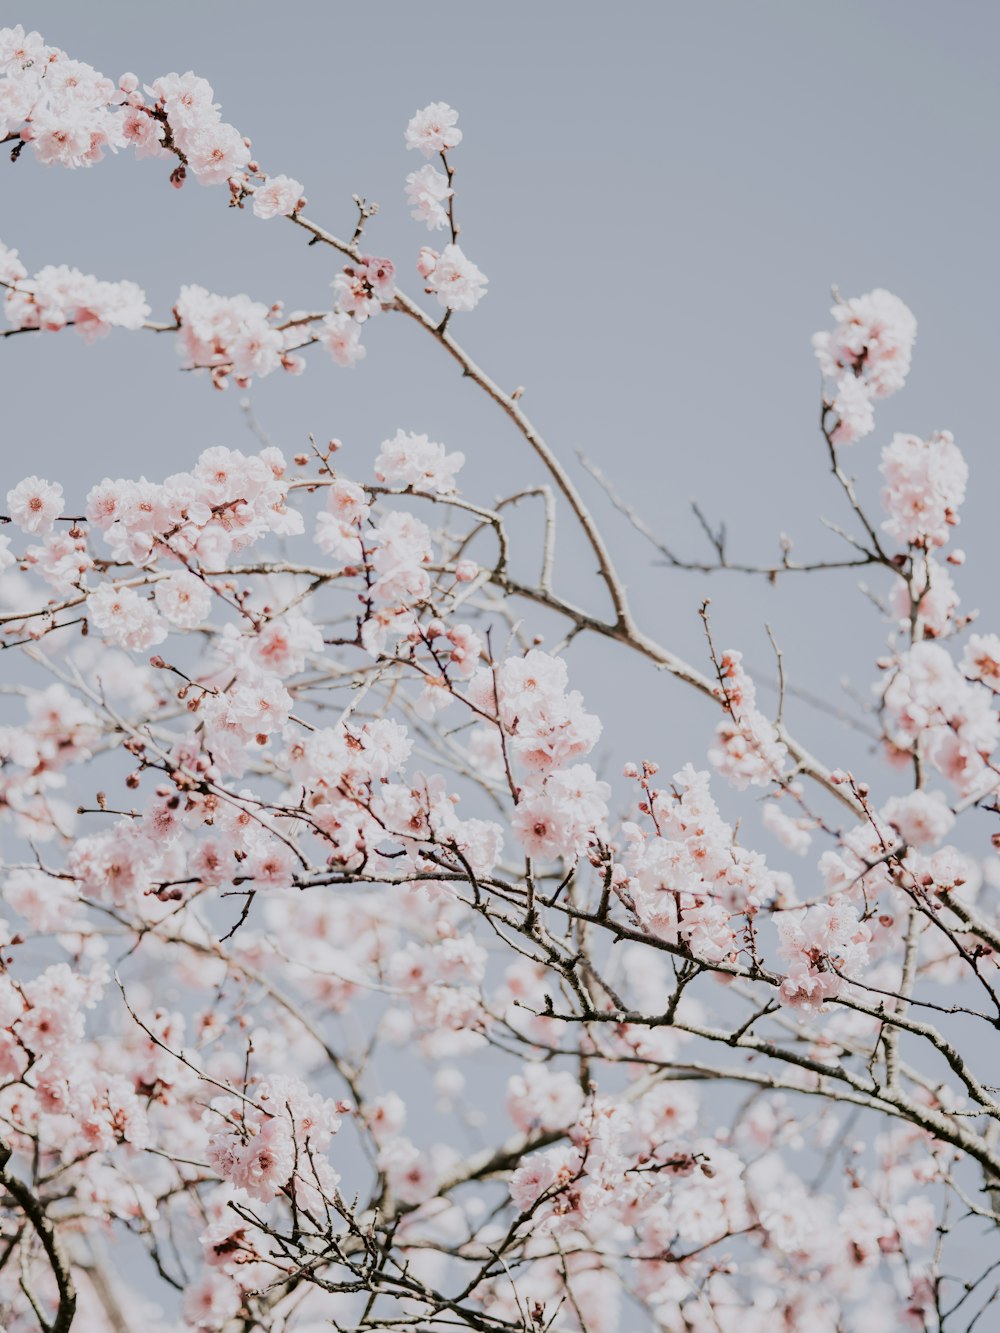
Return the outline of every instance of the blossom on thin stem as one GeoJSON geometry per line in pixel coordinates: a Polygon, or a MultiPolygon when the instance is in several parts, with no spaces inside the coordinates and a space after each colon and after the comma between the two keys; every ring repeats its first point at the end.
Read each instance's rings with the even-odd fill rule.
{"type": "Polygon", "coordinates": [[[850,443],[869,434],[874,427],[873,401],[890,396],[902,388],[910,367],[917,326],[913,314],[901,300],[884,289],[879,288],[863,296],[845,300],[838,297],[831,311],[837,326],[831,331],[818,332],[813,337],[813,346],[824,376],[834,387],[828,401],[839,418],[832,434],[835,443],[850,443]]]}
{"type": "Polygon", "coordinates": [[[438,155],[458,145],[462,139],[462,131],[457,128],[458,112],[443,102],[435,102],[416,112],[407,125],[405,135],[407,149],[418,149],[427,159],[438,155]]]}
{"type": "Polygon", "coordinates": [[[46,533],[51,531],[56,519],[63,513],[64,506],[62,485],[31,476],[24,479],[7,493],[6,500],[11,519],[22,532],[29,534],[46,533]]]}
{"type": "Polygon", "coordinates": [[[447,244],[440,254],[427,247],[421,249],[417,268],[425,283],[425,290],[436,297],[440,305],[451,311],[468,312],[475,308],[484,295],[489,281],[477,266],[467,259],[458,244],[447,244]]]}
{"type": "Polygon", "coordinates": [[[269,178],[253,190],[252,208],[255,216],[262,219],[268,219],[278,216],[290,216],[301,208],[304,203],[303,185],[294,179],[285,175],[278,175],[269,178]]]}
{"type": "Polygon", "coordinates": [[[408,174],[406,178],[406,196],[411,208],[411,215],[415,220],[424,222],[429,230],[437,230],[448,226],[449,220],[445,203],[454,193],[449,185],[447,176],[428,163],[416,171],[408,174]]]}

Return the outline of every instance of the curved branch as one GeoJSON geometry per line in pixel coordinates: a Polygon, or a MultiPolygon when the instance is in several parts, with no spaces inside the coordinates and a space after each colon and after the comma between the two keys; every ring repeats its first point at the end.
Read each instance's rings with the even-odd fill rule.
{"type": "Polygon", "coordinates": [[[58,1295],[58,1308],[51,1322],[45,1321],[39,1312],[39,1319],[44,1333],[68,1333],[75,1314],[77,1298],[69,1263],[55,1229],[46,1214],[43,1206],[29,1186],[8,1171],[12,1148],[0,1139],[0,1184],[15,1201],[27,1217],[43,1246],[57,1285],[58,1295]]]}

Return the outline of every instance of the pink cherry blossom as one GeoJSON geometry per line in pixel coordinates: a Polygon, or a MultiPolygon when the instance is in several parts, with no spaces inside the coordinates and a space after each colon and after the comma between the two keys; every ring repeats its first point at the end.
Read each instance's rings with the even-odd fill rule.
{"type": "Polygon", "coordinates": [[[250,159],[250,151],[239,132],[231,125],[220,122],[195,129],[184,135],[185,152],[190,166],[200,185],[213,185],[222,183],[246,166],[250,159]]]}
{"type": "Polygon", "coordinates": [[[426,435],[419,435],[399,429],[392,439],[383,441],[375,465],[375,478],[384,484],[408,486],[417,490],[432,491],[438,494],[453,493],[456,489],[455,476],[464,463],[466,455],[457,451],[446,455],[444,446],[430,441],[426,435]]]}
{"type": "Polygon", "coordinates": [[[265,183],[254,190],[252,206],[255,216],[262,219],[268,219],[278,216],[289,216],[297,210],[303,197],[303,187],[301,183],[285,175],[279,175],[268,178],[265,183]]]}
{"type": "Polygon", "coordinates": [[[468,259],[457,244],[447,244],[440,255],[426,249],[421,251],[421,260],[418,269],[425,281],[425,290],[436,296],[440,305],[454,311],[472,311],[486,293],[488,280],[478,267],[468,259]]]}
{"type": "Polygon", "coordinates": [[[742,653],[727,650],[722,656],[719,667],[721,682],[716,692],[724,703],[726,715],[715,732],[720,746],[709,753],[714,765],[727,776],[736,788],[742,790],[749,784],[764,785],[782,776],[785,767],[786,749],[772,725],[757,708],[755,687],[742,666],[742,653]]]}
{"type": "Polygon", "coordinates": [[[845,374],[837,379],[836,392],[831,405],[838,420],[831,437],[836,444],[849,444],[870,434],[875,424],[872,390],[864,379],[845,374]]]}
{"type": "Polygon", "coordinates": [[[582,1108],[583,1096],[578,1080],[567,1070],[552,1072],[544,1065],[526,1065],[521,1074],[513,1076],[508,1083],[506,1108],[517,1127],[526,1132],[532,1129],[548,1130],[564,1127],[575,1122],[582,1108]]]}
{"type": "Polygon", "coordinates": [[[964,651],[962,661],[962,668],[967,678],[980,681],[995,691],[1000,691],[1000,636],[993,634],[982,635],[973,633],[969,638],[964,651]]]}
{"type": "Polygon", "coordinates": [[[942,792],[930,792],[919,790],[904,797],[892,797],[883,808],[882,817],[897,830],[906,843],[922,848],[933,845],[948,835],[954,825],[955,818],[942,792]]]}
{"type": "Polygon", "coordinates": [[[201,580],[186,571],[179,571],[158,582],[153,590],[157,609],[170,623],[182,629],[191,629],[206,619],[211,608],[212,596],[210,588],[201,580]]]}
{"type": "Polygon", "coordinates": [[[458,113],[444,102],[435,102],[416,112],[407,125],[405,136],[407,148],[419,150],[428,159],[455,146],[462,140],[462,131],[457,128],[458,113]]]}
{"type": "Polygon", "coordinates": [[[406,196],[411,208],[411,215],[415,220],[424,222],[429,230],[438,230],[448,225],[448,213],[443,203],[455,193],[449,186],[447,176],[428,163],[416,171],[408,174],[406,178],[406,196]]]}
{"type": "Polygon", "coordinates": [[[916,335],[916,321],[912,313],[902,301],[884,289],[878,288],[863,296],[846,300],[838,299],[831,312],[836,320],[834,331],[814,334],[813,345],[823,373],[832,380],[840,381],[846,373],[860,379],[874,398],[886,397],[901,388],[909,371],[913,345],[916,335]]]}
{"type": "Polygon", "coordinates": [[[167,630],[150,601],[128,586],[104,583],[87,598],[87,609],[97,629],[111,642],[130,651],[143,651],[167,638],[167,630]]]}
{"type": "Polygon", "coordinates": [[[353,368],[366,354],[366,348],[360,344],[360,326],[346,311],[335,311],[325,316],[320,327],[319,340],[326,348],[336,363],[347,368],[353,368]]]}
{"type": "Polygon", "coordinates": [[[935,434],[926,442],[915,436],[897,434],[883,452],[880,470],[886,482],[881,500],[889,515],[883,526],[887,532],[901,542],[928,547],[942,546],[948,541],[949,527],[958,523],[958,509],[965,497],[968,468],[950,433],[946,431],[935,434]]]}
{"type": "Polygon", "coordinates": [[[57,483],[51,483],[33,475],[21,481],[17,486],[7,492],[6,500],[12,520],[22,532],[29,534],[45,533],[51,531],[56,519],[62,514],[64,507],[62,486],[57,483]]]}

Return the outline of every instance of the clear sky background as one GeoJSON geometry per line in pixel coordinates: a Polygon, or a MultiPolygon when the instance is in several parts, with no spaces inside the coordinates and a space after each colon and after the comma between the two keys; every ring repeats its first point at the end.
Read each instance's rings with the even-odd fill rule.
{"type": "MultiPolygon", "coordinates": [[[[381,202],[368,245],[396,261],[404,287],[417,291],[416,249],[437,238],[407,216],[402,182],[423,160],[403,149],[403,128],[417,106],[444,99],[459,109],[465,138],[455,157],[463,248],[490,277],[490,294],[474,314],[456,316],[451,327],[501,384],[526,386],[524,405],[565,461],[584,449],[681,553],[708,553],[687,506],[691,496],[729,526],[733,556],[768,559],[788,531],[800,558],[843,553],[818,516],[848,521],[817,430],[819,382],[809,335],[827,324],[831,283],[852,295],[885,285],[912,306],[920,327],[910,386],[879,410],[877,432],[848,456],[866,494],[876,495],[878,452],[893,430],[953,429],[973,471],[959,539],[971,557],[958,585],[995,628],[997,257],[1000,9],[977,0],[802,3],[567,2],[302,4],[179,0],[167,7],[58,0],[6,12],[111,77],[193,70],[211,80],[225,117],[250,136],[263,166],[304,180],[312,217],[342,234],[354,224],[353,191],[381,202]]],[[[285,224],[227,210],[224,189],[169,188],[165,166],[124,153],[90,170],[43,169],[27,151],[15,166],[0,161],[0,237],[32,268],[59,262],[144,285],[156,317],[166,317],[182,282],[312,309],[327,304],[334,257],[285,224]]],[[[189,465],[208,444],[252,447],[235,390],[216,394],[204,377],[179,374],[170,339],[119,332],[92,349],[69,332],[0,343],[3,392],[2,490],[32,470],[62,481],[74,505],[101,475],[162,475],[189,465]]],[[[258,419],[289,454],[301,448],[307,432],[345,440],[344,470],[364,478],[380,441],[401,425],[466,451],[468,494],[483,501],[538,475],[523,442],[503,416],[411,322],[385,315],[365,328],[368,358],[354,373],[339,369],[317,348],[302,379],[276,374],[251,390],[258,419]]],[[[698,604],[710,591],[718,640],[770,670],[764,622],[775,628],[792,681],[833,697],[844,674],[866,691],[886,633],[849,573],[783,579],[777,588],[736,575],[692,576],[663,570],[581,474],[625,569],[645,628],[705,667],[698,604]]],[[[573,678],[607,719],[612,752],[656,756],[669,771],[704,754],[715,715],[616,649],[573,646],[573,678]]],[[[860,762],[857,737],[842,737],[822,714],[793,700],[790,722],[833,763],[860,762]]],[[[601,591],[577,542],[558,564],[560,586],[600,607],[601,591]]]]}

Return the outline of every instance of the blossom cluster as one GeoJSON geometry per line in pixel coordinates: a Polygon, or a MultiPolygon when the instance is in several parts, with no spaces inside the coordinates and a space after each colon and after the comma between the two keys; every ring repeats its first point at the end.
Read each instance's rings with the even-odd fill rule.
{"type": "Polygon", "coordinates": [[[886,483],[882,492],[883,504],[889,515],[882,527],[901,543],[928,549],[944,546],[950,538],[949,529],[959,522],[958,509],[964,499],[968,477],[968,467],[950,432],[944,431],[935,434],[925,441],[913,435],[896,434],[883,451],[880,471],[886,483]]]}
{"type": "Polygon", "coordinates": [[[970,672],[964,673],[944,646],[921,640],[888,664],[881,690],[890,755],[906,763],[918,748],[922,757],[966,795],[989,780],[993,770],[991,758],[1000,738],[1000,722],[992,692],[974,673],[975,646],[969,644],[970,672]]]}
{"type": "Polygon", "coordinates": [[[5,314],[12,329],[57,331],[71,324],[88,343],[108,334],[114,326],[135,331],[143,327],[151,312],[141,288],[131,281],[103,281],[64,265],[46,265],[31,277],[18,258],[18,252],[0,244],[0,281],[6,289],[4,303],[5,314]]]}
{"type": "Polygon", "coordinates": [[[849,444],[869,434],[874,428],[873,403],[902,389],[911,364],[912,350],[916,335],[916,321],[912,313],[900,299],[884,289],[879,288],[860,297],[838,300],[831,310],[837,325],[832,331],[815,333],[813,344],[823,375],[833,385],[829,402],[838,420],[831,436],[836,444],[849,444]]]}
{"type": "Polygon", "coordinates": [[[392,303],[395,293],[395,268],[391,260],[372,257],[363,257],[345,268],[333,280],[336,302],[333,310],[324,316],[315,337],[327,350],[336,364],[351,369],[366,355],[366,348],[360,343],[361,325],[392,303]]]}
{"type": "Polygon", "coordinates": [[[714,963],[735,962],[742,952],[741,937],[749,917],[775,900],[779,887],[761,855],[737,845],[732,829],[721,817],[709,789],[709,776],[689,765],[673,776],[673,792],[647,788],[645,808],[653,824],[652,832],[631,821],[622,830],[628,848],[614,889],[638,922],[654,936],[672,943],[684,943],[694,956],[714,963]]]}
{"type": "Polygon", "coordinates": [[[467,258],[459,246],[453,243],[445,246],[440,253],[428,247],[421,247],[417,268],[424,281],[426,292],[435,296],[439,304],[450,311],[472,311],[485,294],[488,280],[479,268],[467,258]]]}
{"type": "Polygon", "coordinates": [[[280,368],[294,374],[301,373],[306,363],[296,350],[303,342],[302,330],[295,323],[281,327],[276,324],[282,313],[281,306],[267,306],[244,295],[226,297],[211,293],[201,286],[191,284],[182,288],[173,310],[178,329],[178,349],[184,369],[209,369],[215,388],[225,388],[231,375],[239,387],[247,387],[253,379],[265,376],[280,368]]]}
{"type": "Polygon", "coordinates": [[[453,196],[454,192],[449,185],[447,176],[428,163],[416,171],[408,174],[406,178],[406,194],[413,218],[426,224],[428,230],[438,230],[448,226],[448,213],[444,206],[446,201],[453,196]]]}
{"type": "MultiPolygon", "coordinates": [[[[302,183],[286,174],[267,175],[252,158],[250,142],[222,118],[210,82],[192,72],[164,74],[143,87],[135,74],[124,74],[117,84],[20,27],[0,29],[0,136],[31,143],[41,162],[73,167],[97,163],[107,148],[134,147],[137,158],[177,158],[170,181],[180,187],[189,170],[202,186],[228,184],[232,201],[241,208],[248,198],[256,218],[296,217],[305,205],[302,183]]],[[[242,387],[280,367],[297,375],[306,365],[297,349],[320,341],[339,365],[352,368],[365,354],[357,326],[393,302],[395,266],[390,259],[358,256],[333,279],[335,301],[331,312],[279,322],[281,306],[266,307],[246,295],[220,296],[192,284],[183,288],[174,310],[185,369],[210,369],[215,387],[226,388],[230,376],[242,387]]],[[[143,292],[132,282],[102,282],[65,266],[48,266],[31,279],[13,252],[0,245],[0,279],[8,288],[5,305],[14,329],[58,329],[71,322],[90,340],[114,327],[141,328],[150,314],[143,292]]],[[[422,247],[417,266],[427,291],[448,311],[472,311],[485,292],[488,279],[463,253],[452,222],[452,240],[441,253],[422,247]]],[[[429,164],[407,177],[407,195],[415,217],[434,229],[450,224],[453,216],[443,207],[454,195],[449,178],[429,164]]],[[[461,142],[455,109],[434,102],[410,119],[405,143],[430,158],[461,142]]]]}
{"type": "Polygon", "coordinates": [[[114,151],[126,143],[121,106],[122,96],[113,83],[86,63],[72,60],[57,48],[46,45],[38,32],[26,32],[22,25],[0,29],[0,140],[19,132],[21,140],[30,144],[37,159],[47,165],[56,163],[68,167],[88,166],[101,160],[106,149],[114,151]]]}
{"type": "Polygon", "coordinates": [[[447,453],[441,444],[430,441],[426,435],[417,435],[399,429],[393,438],[382,442],[374,469],[376,480],[389,486],[398,485],[441,495],[456,492],[456,474],[465,462],[465,455],[459,451],[447,453]]]}
{"type": "Polygon", "coordinates": [[[252,1102],[219,1099],[209,1112],[213,1130],[209,1143],[209,1158],[216,1171],[225,1180],[259,1202],[269,1202],[289,1183],[300,1162],[306,1163],[322,1189],[332,1192],[338,1180],[324,1159],[315,1154],[326,1154],[333,1136],[340,1127],[340,1105],[310,1093],[303,1081],[277,1078],[266,1081],[256,1091],[252,1102]]]}
{"type": "Polygon", "coordinates": [[[757,707],[755,686],[742,665],[742,653],[729,649],[721,655],[718,665],[719,685],[716,692],[726,711],[726,716],[718,725],[716,732],[718,744],[709,756],[715,766],[741,791],[749,785],[767,785],[783,775],[788,749],[779,738],[774,727],[757,707]]]}
{"type": "Polygon", "coordinates": [[[852,975],[858,975],[868,960],[868,943],[871,937],[871,930],[859,917],[858,909],[844,897],[834,904],[820,903],[798,912],[785,912],[779,920],[780,951],[787,964],[787,973],[779,992],[784,1003],[809,1012],[823,1007],[826,1001],[841,994],[852,975]]]}

